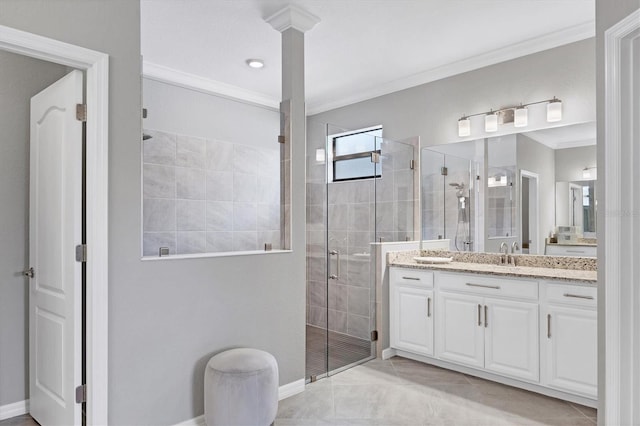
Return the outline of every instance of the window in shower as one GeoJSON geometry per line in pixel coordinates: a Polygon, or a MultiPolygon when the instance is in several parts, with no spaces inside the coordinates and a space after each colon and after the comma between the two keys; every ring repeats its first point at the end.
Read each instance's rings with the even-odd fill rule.
{"type": "Polygon", "coordinates": [[[371,166],[372,160],[372,155],[380,156],[380,144],[382,140],[382,127],[378,127],[363,129],[357,131],[330,136],[331,140],[331,146],[330,146],[332,158],[330,175],[333,182],[363,179],[377,178],[381,176],[381,167],[379,163],[375,168],[371,166]],[[371,141],[375,141],[373,145],[371,141]]]}

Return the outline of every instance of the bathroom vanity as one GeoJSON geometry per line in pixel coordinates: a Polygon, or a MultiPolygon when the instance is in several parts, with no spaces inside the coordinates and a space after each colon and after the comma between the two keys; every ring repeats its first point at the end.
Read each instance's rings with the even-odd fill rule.
{"type": "Polygon", "coordinates": [[[397,355],[428,363],[594,407],[597,403],[597,297],[595,259],[517,255],[513,257],[517,266],[500,265],[501,255],[480,253],[424,252],[413,251],[388,254],[390,303],[390,348],[383,353],[385,357],[397,355]],[[453,262],[440,264],[419,264],[413,258],[419,255],[453,257],[453,262]]]}

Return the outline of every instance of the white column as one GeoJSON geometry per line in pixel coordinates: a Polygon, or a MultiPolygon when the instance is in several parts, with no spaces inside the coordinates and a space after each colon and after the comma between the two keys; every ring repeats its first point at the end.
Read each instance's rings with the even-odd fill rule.
{"type": "Polygon", "coordinates": [[[304,276],[306,241],[306,125],[304,66],[304,33],[312,28],[319,22],[319,18],[291,4],[265,20],[274,28],[282,33],[282,78],[281,135],[284,136],[283,153],[281,157],[282,210],[283,248],[292,250],[301,256],[294,267],[303,269],[302,276],[304,276]]]}

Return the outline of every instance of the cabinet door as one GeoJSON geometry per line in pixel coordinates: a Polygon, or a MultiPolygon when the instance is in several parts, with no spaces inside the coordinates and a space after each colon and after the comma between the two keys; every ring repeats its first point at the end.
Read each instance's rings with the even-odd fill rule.
{"type": "Polygon", "coordinates": [[[399,285],[393,285],[390,303],[391,314],[390,319],[390,335],[391,347],[422,355],[433,356],[433,291],[399,285]]]}
{"type": "Polygon", "coordinates": [[[440,292],[437,301],[436,353],[438,358],[470,366],[482,368],[484,364],[484,328],[482,319],[483,313],[483,301],[482,297],[444,292],[440,292]]]}
{"type": "Polygon", "coordinates": [[[503,375],[535,382],[539,382],[539,329],[538,304],[486,298],[484,323],[485,329],[485,369],[503,375]]]}
{"type": "Polygon", "coordinates": [[[564,307],[550,305],[547,309],[546,316],[543,320],[547,329],[545,342],[546,350],[546,384],[551,387],[594,398],[597,398],[597,314],[595,310],[564,307]]]}

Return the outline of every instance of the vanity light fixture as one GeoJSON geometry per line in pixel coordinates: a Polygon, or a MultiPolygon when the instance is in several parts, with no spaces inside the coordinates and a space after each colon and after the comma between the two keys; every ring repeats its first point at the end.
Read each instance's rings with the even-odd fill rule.
{"type": "Polygon", "coordinates": [[[496,112],[490,111],[485,117],[485,131],[488,132],[496,132],[498,129],[498,113],[496,112]]]}
{"type": "Polygon", "coordinates": [[[471,132],[471,123],[469,118],[464,116],[458,120],[458,133],[460,137],[470,136],[471,132]]]}
{"type": "Polygon", "coordinates": [[[556,122],[562,120],[562,102],[555,97],[547,104],[547,122],[556,122]]]}
{"type": "Polygon", "coordinates": [[[582,172],[582,175],[583,179],[588,180],[595,179],[597,175],[597,168],[598,167],[595,166],[591,167],[585,167],[582,172]]]}
{"type": "Polygon", "coordinates": [[[252,68],[256,69],[260,69],[264,67],[264,61],[260,59],[247,59],[246,62],[247,65],[252,68]]]}
{"type": "Polygon", "coordinates": [[[528,110],[526,106],[520,106],[515,108],[514,113],[514,127],[526,127],[528,124],[528,110]]]}
{"type": "Polygon", "coordinates": [[[467,115],[462,116],[458,121],[458,137],[466,137],[471,135],[471,123],[470,118],[477,116],[484,116],[485,120],[485,133],[497,132],[499,124],[508,124],[513,123],[514,127],[526,127],[528,124],[528,106],[545,103],[547,104],[547,122],[556,122],[562,120],[562,101],[553,96],[553,98],[519,105],[506,107],[496,111],[492,110],[475,114],[467,115]]]}

